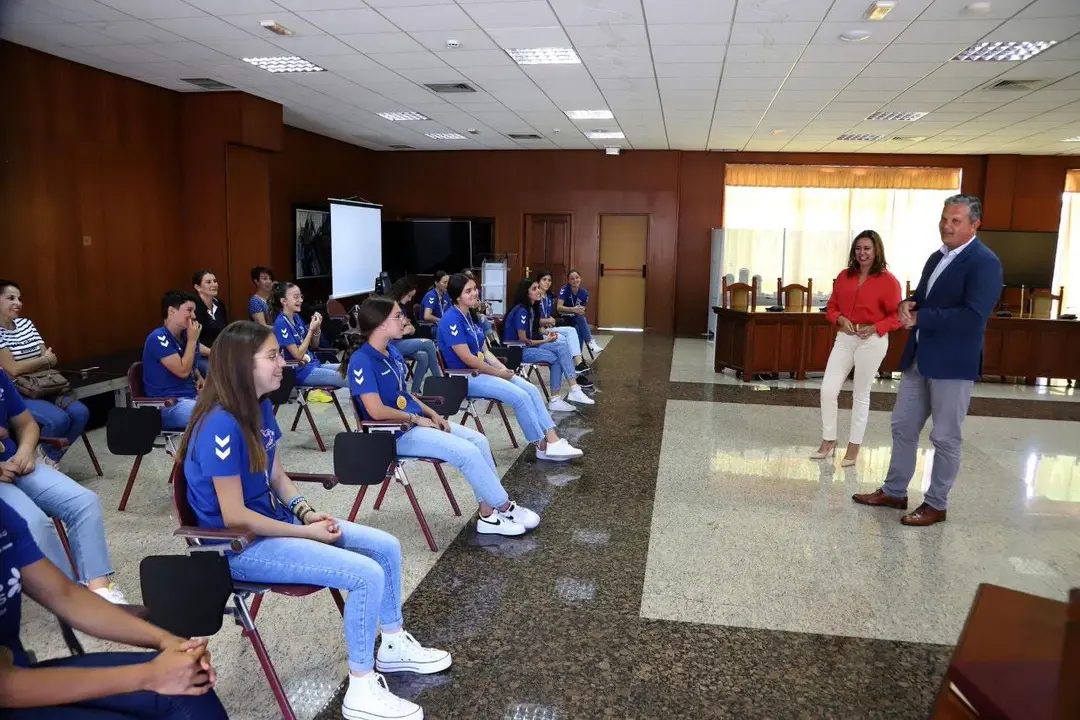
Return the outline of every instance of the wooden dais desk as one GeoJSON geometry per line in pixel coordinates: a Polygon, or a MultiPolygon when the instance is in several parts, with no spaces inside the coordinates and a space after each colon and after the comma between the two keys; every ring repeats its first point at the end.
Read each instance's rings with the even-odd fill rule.
{"type": "MultiPolygon", "coordinates": [[[[836,336],[836,329],[821,311],[749,312],[713,307],[717,317],[715,337],[714,371],[734,370],[747,382],[759,374],[792,374],[801,381],[808,372],[823,373],[836,336]]],[[[1023,377],[1033,382],[1036,377],[1080,380],[1080,321],[1047,319],[990,317],[985,335],[982,374],[992,376],[1023,377]]],[[[897,372],[908,334],[907,329],[890,333],[888,352],[879,369],[883,372],[897,372]]]]}

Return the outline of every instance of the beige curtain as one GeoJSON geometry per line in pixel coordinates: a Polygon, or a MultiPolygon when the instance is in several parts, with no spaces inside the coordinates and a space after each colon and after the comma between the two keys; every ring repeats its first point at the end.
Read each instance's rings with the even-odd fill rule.
{"type": "Polygon", "coordinates": [[[1054,270],[1053,292],[1064,285],[1064,296],[1062,304],[1065,313],[1080,314],[1080,172],[1070,171],[1067,180],[1067,188],[1074,187],[1078,189],[1064,193],[1063,198],[1062,211],[1054,270]]]}
{"type": "Polygon", "coordinates": [[[918,167],[838,166],[727,164],[725,170],[725,185],[746,187],[868,189],[945,190],[956,191],[960,186],[961,172],[960,168],[918,167]]]}

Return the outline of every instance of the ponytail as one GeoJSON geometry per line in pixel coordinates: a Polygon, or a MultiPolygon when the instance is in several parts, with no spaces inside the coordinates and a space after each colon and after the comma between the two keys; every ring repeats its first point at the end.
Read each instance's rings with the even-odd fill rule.
{"type": "Polygon", "coordinates": [[[356,333],[354,334],[355,340],[350,345],[339,365],[339,372],[343,378],[347,377],[348,367],[351,355],[368,342],[371,333],[386,321],[397,305],[394,299],[384,296],[373,296],[368,297],[362,304],[355,308],[356,333]]]}
{"type": "Polygon", "coordinates": [[[272,326],[277,317],[282,313],[281,303],[289,289],[296,285],[290,282],[275,282],[272,287],[268,304],[267,317],[267,323],[272,326]]]}

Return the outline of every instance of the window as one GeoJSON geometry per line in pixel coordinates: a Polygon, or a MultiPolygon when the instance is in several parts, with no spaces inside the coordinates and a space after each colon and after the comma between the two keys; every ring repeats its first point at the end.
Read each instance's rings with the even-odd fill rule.
{"type": "Polygon", "coordinates": [[[1064,286],[1063,313],[1080,314],[1080,171],[1069,171],[1064,195],[1054,271],[1053,290],[1056,294],[1058,288],[1064,286]]]}

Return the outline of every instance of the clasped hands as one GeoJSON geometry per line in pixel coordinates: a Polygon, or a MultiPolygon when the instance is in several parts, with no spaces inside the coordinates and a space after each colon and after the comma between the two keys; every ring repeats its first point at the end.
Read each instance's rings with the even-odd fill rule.
{"type": "Polygon", "coordinates": [[[857,336],[862,339],[867,339],[878,333],[876,329],[872,324],[863,326],[857,329],[846,317],[840,316],[837,323],[840,330],[846,334],[857,336]]]}
{"type": "Polygon", "coordinates": [[[905,329],[913,329],[917,323],[917,317],[916,302],[909,300],[900,302],[897,309],[898,320],[905,329]]]}

